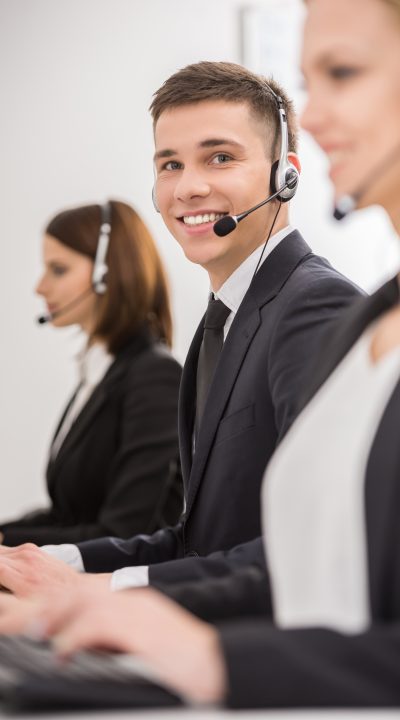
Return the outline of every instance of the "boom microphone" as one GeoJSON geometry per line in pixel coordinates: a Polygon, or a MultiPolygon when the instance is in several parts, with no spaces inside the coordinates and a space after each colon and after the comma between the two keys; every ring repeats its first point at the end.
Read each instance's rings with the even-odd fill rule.
{"type": "Polygon", "coordinates": [[[384,160],[380,162],[370,174],[366,181],[355,191],[353,193],[344,195],[338,199],[333,211],[333,218],[339,221],[343,219],[349,214],[356,209],[358,204],[362,198],[378,178],[383,175],[387,168],[393,164],[399,159],[400,153],[400,145],[396,147],[395,151],[391,150],[389,155],[385,156],[384,160]]]}
{"type": "Polygon", "coordinates": [[[213,229],[214,233],[219,237],[223,237],[231,233],[237,226],[239,222],[240,222],[256,210],[270,202],[280,195],[287,188],[293,189],[298,184],[298,175],[294,170],[292,175],[290,169],[287,173],[287,178],[286,183],[273,194],[250,209],[238,215],[227,215],[221,218],[214,224],[213,229]]]}
{"type": "Polygon", "coordinates": [[[45,324],[61,316],[77,305],[82,301],[88,297],[94,290],[92,286],[91,286],[73,300],[64,306],[52,313],[45,314],[37,317],[36,322],[41,325],[45,324]]]}

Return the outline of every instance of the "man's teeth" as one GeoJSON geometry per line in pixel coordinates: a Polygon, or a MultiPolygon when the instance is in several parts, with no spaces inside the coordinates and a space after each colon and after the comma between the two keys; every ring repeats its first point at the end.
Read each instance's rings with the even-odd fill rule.
{"type": "Polygon", "coordinates": [[[222,213],[208,213],[210,214],[198,215],[183,216],[183,222],[188,225],[199,225],[204,223],[215,222],[225,215],[222,213]]]}

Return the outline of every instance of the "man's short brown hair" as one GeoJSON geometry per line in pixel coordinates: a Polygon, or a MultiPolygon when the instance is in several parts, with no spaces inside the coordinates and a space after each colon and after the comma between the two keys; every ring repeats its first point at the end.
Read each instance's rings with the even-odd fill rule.
{"type": "Polygon", "coordinates": [[[268,150],[271,154],[271,159],[275,159],[279,150],[280,129],[277,102],[269,88],[281,97],[286,112],[288,125],[288,146],[290,151],[297,152],[298,143],[296,118],[292,102],[279,84],[273,80],[254,73],[236,63],[205,61],[189,65],[170,76],[154,94],[150,109],[155,126],[162,113],[169,109],[209,100],[220,100],[236,103],[247,103],[253,116],[266,126],[267,133],[266,137],[268,150]]]}

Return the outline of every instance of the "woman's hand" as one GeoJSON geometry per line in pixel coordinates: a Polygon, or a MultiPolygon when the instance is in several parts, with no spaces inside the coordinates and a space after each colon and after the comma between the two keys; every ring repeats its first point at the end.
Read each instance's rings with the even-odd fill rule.
{"type": "Polygon", "coordinates": [[[33,629],[34,625],[38,622],[38,606],[36,602],[32,600],[20,599],[5,593],[0,593],[0,634],[5,635],[21,634],[25,632],[27,628],[33,629]]]}
{"type": "Polygon", "coordinates": [[[217,632],[210,626],[202,622],[159,593],[149,588],[112,593],[109,589],[109,575],[80,575],[61,561],[51,557],[34,545],[28,544],[15,548],[0,548],[0,583],[20,598],[4,595],[0,597],[0,633],[26,633],[53,638],[58,654],[68,656],[81,649],[99,648],[135,654],[149,664],[160,680],[177,692],[197,702],[219,702],[223,700],[226,690],[225,668],[217,632]]]}
{"type": "Polygon", "coordinates": [[[218,703],[222,701],[226,692],[225,668],[217,632],[214,628],[200,621],[167,598],[152,589],[130,590],[116,593],[97,589],[90,583],[83,583],[72,594],[55,596],[42,603],[35,620],[37,627],[44,627],[45,637],[52,637],[59,656],[66,657],[81,649],[105,649],[134,654],[146,662],[159,679],[174,691],[196,702],[218,703]]]}

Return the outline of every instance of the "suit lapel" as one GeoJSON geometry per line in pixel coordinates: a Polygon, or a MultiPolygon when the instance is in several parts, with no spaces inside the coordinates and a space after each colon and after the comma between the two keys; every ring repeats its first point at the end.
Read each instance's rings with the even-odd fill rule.
{"type": "MultiPolygon", "coordinates": [[[[124,346],[108,369],[103,378],[95,388],[89,398],[76,418],[64,439],[55,458],[50,459],[47,472],[50,485],[52,477],[57,475],[56,471],[59,463],[62,463],[67,454],[87,431],[96,416],[103,406],[109,396],[114,390],[114,386],[125,371],[127,364],[132,362],[133,358],[148,347],[150,342],[150,337],[148,331],[144,330],[139,332],[124,346]]],[[[68,405],[58,426],[55,437],[58,433],[67,412],[77,394],[77,390],[68,405]]]]}
{"type": "Polygon", "coordinates": [[[396,386],[385,409],[370,451],[366,472],[365,495],[368,556],[370,595],[372,616],[391,620],[393,616],[393,604],[395,600],[393,596],[393,558],[398,552],[398,542],[399,472],[400,459],[399,452],[400,402],[400,380],[396,386]]]}
{"type": "Polygon", "coordinates": [[[193,337],[183,369],[179,397],[179,410],[178,415],[179,437],[181,466],[184,484],[187,490],[192,460],[192,439],[194,424],[196,396],[196,378],[198,358],[203,333],[204,315],[193,337]]]}
{"type": "Polygon", "coordinates": [[[209,392],[197,441],[191,472],[187,505],[187,514],[189,513],[193,504],[213,442],[216,431],[247,350],[260,324],[260,316],[259,309],[251,303],[246,303],[247,306],[241,314],[243,323],[234,321],[226,339],[209,392]]]}
{"type": "MultiPolygon", "coordinates": [[[[241,304],[226,338],[210,389],[198,437],[191,470],[186,513],[188,515],[193,505],[213,443],[216,432],[233,387],[249,347],[260,325],[260,308],[276,296],[293,270],[311,251],[296,230],[283,239],[261,266],[241,304]]],[[[195,397],[195,374],[197,366],[197,360],[202,334],[202,322],[196,333],[193,350],[196,354],[195,364],[192,359],[192,397],[195,397]]]]}
{"type": "Polygon", "coordinates": [[[59,464],[62,464],[65,457],[85,433],[104,403],[107,397],[107,383],[105,377],[94,390],[92,394],[74,421],[70,429],[64,439],[55,458],[50,460],[48,468],[49,483],[50,482],[54,471],[57,476],[56,470],[59,464]]]}
{"type": "Polygon", "coordinates": [[[81,384],[79,384],[69,401],[63,413],[57,426],[51,441],[51,446],[53,445],[62,426],[67,414],[77,395],[81,386],[81,384]]]}
{"type": "Polygon", "coordinates": [[[396,276],[378,289],[373,295],[356,300],[346,313],[340,317],[335,326],[331,329],[329,337],[320,352],[312,374],[312,378],[306,389],[305,394],[300,404],[301,410],[315,394],[335,368],[348,352],[370,323],[399,301],[399,290],[396,276]]]}

